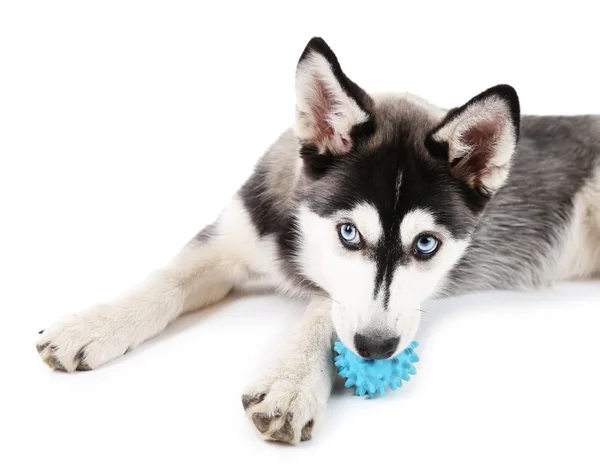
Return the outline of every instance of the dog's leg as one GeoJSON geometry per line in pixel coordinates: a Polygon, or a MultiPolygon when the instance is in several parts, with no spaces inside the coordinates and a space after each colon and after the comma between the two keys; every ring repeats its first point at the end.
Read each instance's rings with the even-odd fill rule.
{"type": "Polygon", "coordinates": [[[244,239],[249,246],[253,241],[252,228],[239,202],[235,201],[221,216],[218,222],[208,227],[186,246],[167,266],[148,277],[146,281],[113,302],[94,306],[79,314],[67,316],[40,332],[37,348],[44,362],[55,369],[68,371],[93,369],[123,354],[164,330],[166,326],[181,314],[204,307],[225,297],[232,287],[248,278],[249,272],[247,263],[248,247],[240,248],[239,238],[244,239]]]}
{"type": "Polygon", "coordinates": [[[253,382],[242,397],[242,402],[248,418],[264,439],[296,444],[311,437],[313,426],[318,422],[330,394],[334,371],[332,359],[333,353],[334,330],[331,319],[331,300],[318,298],[310,302],[305,316],[286,343],[281,353],[268,366],[264,373],[253,382]]]}

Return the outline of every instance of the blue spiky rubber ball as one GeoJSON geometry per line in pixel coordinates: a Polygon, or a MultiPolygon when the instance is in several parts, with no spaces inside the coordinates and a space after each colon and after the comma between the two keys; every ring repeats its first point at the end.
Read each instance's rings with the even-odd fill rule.
{"type": "Polygon", "coordinates": [[[338,354],[334,359],[334,363],[337,368],[339,376],[346,379],[345,388],[354,387],[354,394],[358,396],[368,395],[372,397],[385,395],[387,388],[394,390],[402,386],[402,381],[410,381],[410,375],[417,374],[413,363],[420,361],[414,350],[419,344],[413,341],[403,352],[393,358],[377,360],[367,360],[355,354],[338,340],[334,345],[334,350],[338,354]]]}

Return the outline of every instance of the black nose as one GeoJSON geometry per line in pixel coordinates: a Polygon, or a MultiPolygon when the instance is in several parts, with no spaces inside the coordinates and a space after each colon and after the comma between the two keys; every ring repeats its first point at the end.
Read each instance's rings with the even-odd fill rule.
{"type": "Polygon", "coordinates": [[[391,357],[395,352],[398,346],[400,339],[399,337],[390,338],[386,338],[374,336],[367,336],[357,333],[354,337],[354,343],[357,351],[361,357],[368,359],[386,359],[391,357]]]}

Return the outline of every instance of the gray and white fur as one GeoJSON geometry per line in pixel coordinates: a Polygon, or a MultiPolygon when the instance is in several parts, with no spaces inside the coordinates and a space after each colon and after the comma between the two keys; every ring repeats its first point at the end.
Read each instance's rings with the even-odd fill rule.
{"type": "Polygon", "coordinates": [[[443,110],[411,94],[368,94],[345,75],[332,51],[320,37],[310,40],[300,59],[296,73],[297,108],[295,125],[283,133],[258,163],[252,175],[214,222],[193,238],[167,266],[118,299],[59,320],[40,333],[37,347],[43,361],[53,368],[69,372],[95,368],[127,352],[157,334],[182,313],[199,309],[225,297],[233,289],[260,278],[282,292],[310,298],[305,315],[278,354],[242,395],[242,404],[253,427],[263,438],[295,444],[310,438],[322,415],[332,385],[332,341],[337,337],[364,358],[390,358],[408,345],[419,327],[421,303],[426,299],[494,288],[531,289],[560,281],[593,277],[600,272],[600,118],[596,116],[521,116],[516,91],[506,84],[490,88],[456,109],[443,110]]]}

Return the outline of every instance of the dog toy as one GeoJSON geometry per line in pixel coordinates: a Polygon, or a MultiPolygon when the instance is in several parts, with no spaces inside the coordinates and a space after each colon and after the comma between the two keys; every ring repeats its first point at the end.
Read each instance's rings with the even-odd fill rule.
{"type": "Polygon", "coordinates": [[[402,386],[402,381],[410,381],[410,375],[417,374],[413,363],[420,361],[414,350],[419,344],[413,341],[403,352],[393,358],[378,360],[367,360],[355,354],[338,340],[334,345],[334,351],[339,354],[334,358],[334,363],[337,368],[339,376],[346,379],[345,388],[354,387],[354,394],[358,396],[368,395],[373,398],[378,394],[382,397],[386,392],[386,386],[393,390],[402,386]]]}

